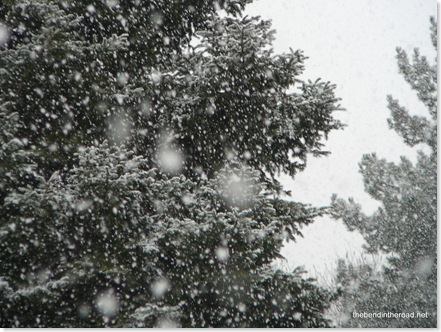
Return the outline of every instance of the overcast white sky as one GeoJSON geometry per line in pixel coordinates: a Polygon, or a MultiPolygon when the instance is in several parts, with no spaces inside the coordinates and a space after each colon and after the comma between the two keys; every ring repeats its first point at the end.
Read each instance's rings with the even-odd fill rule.
{"type": "MultiPolygon", "coordinates": [[[[410,110],[416,112],[424,109],[398,71],[396,59],[396,47],[400,46],[411,54],[416,46],[433,63],[436,54],[430,42],[429,17],[436,16],[437,4],[435,0],[261,0],[256,0],[246,9],[246,14],[272,20],[273,28],[278,31],[273,45],[276,53],[289,52],[289,47],[303,50],[308,59],[305,64],[306,71],[303,78],[314,79],[319,78],[337,84],[336,95],[342,99],[341,104],[348,111],[339,113],[337,117],[349,126],[342,131],[331,133],[325,147],[333,154],[324,158],[311,158],[305,171],[297,176],[295,180],[285,176],[281,178],[285,188],[292,190],[294,200],[318,206],[328,205],[333,192],[344,198],[353,197],[364,206],[366,212],[372,212],[378,205],[364,192],[362,178],[358,171],[358,164],[363,154],[374,152],[390,161],[398,161],[400,155],[415,156],[414,149],[407,147],[396,133],[388,128],[387,121],[389,114],[385,95],[391,94],[410,110]]],[[[341,223],[325,217],[303,231],[305,238],[284,247],[283,255],[288,259],[287,265],[291,267],[303,265],[310,271],[325,272],[333,267],[338,257],[343,257],[347,254],[351,257],[359,256],[362,237],[358,234],[348,232],[341,223]]]]}

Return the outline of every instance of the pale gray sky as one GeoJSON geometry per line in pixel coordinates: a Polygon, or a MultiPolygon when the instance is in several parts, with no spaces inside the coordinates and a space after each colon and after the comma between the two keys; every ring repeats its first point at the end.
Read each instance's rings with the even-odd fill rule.
{"type": "MultiPolygon", "coordinates": [[[[320,77],[337,85],[336,95],[342,99],[341,104],[347,111],[339,113],[337,117],[348,126],[342,131],[331,133],[325,147],[333,154],[324,158],[311,158],[305,171],[294,180],[286,176],[280,177],[286,189],[292,190],[294,200],[319,206],[329,205],[331,193],[336,193],[343,198],[353,197],[364,206],[367,213],[379,206],[364,192],[362,178],[358,171],[358,164],[363,154],[374,152],[390,161],[398,161],[400,155],[415,156],[415,151],[404,144],[399,136],[388,128],[387,121],[389,114],[385,95],[391,94],[410,110],[416,112],[424,108],[398,72],[395,47],[400,46],[411,54],[416,46],[433,63],[436,54],[430,42],[429,17],[436,16],[437,4],[434,0],[256,0],[246,9],[246,14],[272,20],[273,28],[278,31],[273,45],[276,53],[289,52],[289,47],[303,50],[308,58],[305,63],[306,70],[303,77],[313,80],[320,77]]],[[[297,244],[288,244],[283,251],[290,267],[303,265],[310,271],[325,272],[333,267],[338,257],[356,257],[361,251],[362,236],[348,232],[341,223],[324,217],[303,231],[305,238],[298,240],[297,244]]]]}

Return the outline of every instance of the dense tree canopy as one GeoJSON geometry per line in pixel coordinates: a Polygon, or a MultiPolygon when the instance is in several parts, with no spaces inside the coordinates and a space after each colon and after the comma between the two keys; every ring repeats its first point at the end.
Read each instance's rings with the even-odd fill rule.
{"type": "MultiPolygon", "coordinates": [[[[342,279],[347,279],[346,310],[363,312],[428,313],[428,318],[386,319],[349,319],[346,325],[354,327],[436,327],[437,247],[437,80],[436,65],[430,65],[426,58],[421,56],[416,49],[411,63],[405,51],[398,47],[397,56],[400,73],[417,93],[420,100],[427,108],[429,117],[421,115],[412,115],[393,98],[388,95],[388,106],[391,112],[390,127],[403,137],[405,143],[411,146],[424,144],[428,152],[418,151],[417,161],[413,164],[408,158],[402,157],[401,162],[397,164],[378,158],[375,154],[365,155],[360,165],[366,190],[372,197],[381,203],[381,207],[369,217],[363,213],[360,205],[351,200],[347,201],[334,198],[334,212],[336,217],[342,219],[350,229],[355,229],[361,232],[367,243],[367,252],[380,252],[389,254],[388,265],[381,274],[349,276],[347,265],[341,268],[342,279]],[[357,287],[348,287],[356,282],[357,287]]],[[[432,41],[436,49],[436,22],[432,18],[432,41]]]]}
{"type": "Polygon", "coordinates": [[[305,167],[307,154],[323,155],[321,140],[331,131],[342,126],[332,118],[332,112],[339,108],[332,84],[321,82],[303,82],[299,80],[305,58],[300,51],[277,55],[271,49],[272,32],[269,22],[240,16],[247,0],[211,1],[78,1],[19,0],[0,3],[1,28],[9,35],[0,50],[0,325],[20,327],[159,326],[208,327],[316,327],[329,325],[323,314],[331,295],[303,277],[299,269],[289,273],[273,269],[270,262],[279,257],[283,241],[300,235],[299,226],[311,223],[323,210],[277,198],[281,188],[274,177],[279,171],[294,174],[305,167]],[[223,9],[228,14],[222,19],[218,12],[223,9]]]}

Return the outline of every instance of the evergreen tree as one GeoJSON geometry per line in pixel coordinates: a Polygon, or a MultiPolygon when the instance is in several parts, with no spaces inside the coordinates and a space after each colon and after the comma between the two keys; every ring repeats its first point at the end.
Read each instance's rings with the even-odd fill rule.
{"type": "MultiPolygon", "coordinates": [[[[388,95],[388,105],[392,116],[389,122],[390,127],[403,137],[405,143],[411,146],[425,144],[430,152],[419,151],[415,165],[403,156],[399,164],[392,163],[378,157],[374,154],[364,156],[360,165],[366,190],[373,198],[381,202],[381,207],[369,217],[363,213],[360,205],[351,200],[347,202],[335,197],[333,202],[335,216],[342,219],[350,229],[360,231],[367,243],[367,252],[380,252],[389,254],[388,264],[381,273],[366,274],[348,273],[365,267],[344,266],[340,267],[340,280],[346,280],[346,292],[344,296],[348,311],[365,312],[428,313],[428,318],[355,319],[351,317],[347,322],[347,326],[358,327],[436,327],[437,255],[437,80],[436,65],[431,65],[416,49],[411,63],[405,51],[398,47],[397,56],[400,72],[413,89],[417,92],[418,97],[427,108],[430,117],[412,115],[393,98],[388,95]]],[[[432,18],[432,41],[436,49],[436,22],[432,18]]]]}
{"type": "Polygon", "coordinates": [[[76,1],[19,0],[0,3],[0,19],[9,35],[7,42],[0,46],[0,205],[0,325],[17,327],[162,326],[169,324],[186,327],[318,327],[330,324],[323,316],[331,295],[315,285],[312,280],[302,278],[299,269],[290,273],[274,270],[270,262],[279,257],[283,241],[300,235],[299,226],[311,223],[323,210],[277,198],[281,188],[274,178],[278,171],[293,174],[305,167],[307,154],[323,155],[321,140],[331,130],[342,127],[331,115],[339,107],[330,83],[298,81],[305,57],[299,51],[275,56],[270,48],[273,33],[268,22],[255,18],[237,18],[248,0],[212,1],[76,1]],[[229,16],[220,18],[217,12],[223,8],[229,16]],[[298,92],[289,92],[294,85],[299,85],[298,92]]]}

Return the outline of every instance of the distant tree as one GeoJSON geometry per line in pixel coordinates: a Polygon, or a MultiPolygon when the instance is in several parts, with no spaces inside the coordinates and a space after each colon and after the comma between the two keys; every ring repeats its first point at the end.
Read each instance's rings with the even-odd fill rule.
{"type": "Polygon", "coordinates": [[[10,36],[0,48],[0,318],[0,325],[6,327],[79,327],[122,326],[145,327],[174,325],[186,327],[321,327],[330,324],[323,314],[331,294],[302,277],[299,269],[289,273],[273,269],[270,262],[279,257],[283,241],[300,235],[299,226],[310,223],[324,210],[280,199],[278,194],[282,189],[274,178],[278,171],[293,174],[305,167],[307,154],[323,155],[321,140],[331,130],[342,127],[331,115],[338,107],[331,83],[298,81],[304,58],[300,51],[275,56],[270,48],[273,33],[268,22],[255,18],[236,18],[248,1],[91,1],[6,1],[0,4],[1,30],[10,36]],[[223,8],[229,16],[221,19],[217,12],[223,8]],[[288,92],[296,84],[300,86],[298,92],[288,92]]]}
{"type": "MultiPolygon", "coordinates": [[[[400,72],[415,91],[421,101],[427,108],[430,117],[412,115],[393,98],[388,96],[389,107],[392,117],[389,121],[390,127],[403,137],[405,143],[411,146],[422,144],[429,148],[426,153],[419,150],[416,164],[401,156],[401,162],[397,164],[379,158],[374,154],[364,156],[360,165],[366,190],[373,198],[381,202],[381,206],[371,217],[362,213],[361,206],[352,200],[346,201],[333,197],[333,210],[336,218],[341,218],[351,230],[358,230],[366,239],[368,252],[380,252],[389,254],[388,264],[381,273],[377,273],[372,276],[362,273],[352,278],[356,286],[344,288],[348,314],[352,311],[361,312],[385,312],[428,313],[428,318],[391,319],[358,319],[350,317],[344,326],[360,327],[436,327],[437,293],[437,169],[437,80],[436,65],[430,65],[425,57],[421,57],[417,48],[414,53],[413,62],[409,61],[405,51],[398,47],[397,56],[400,72]]],[[[431,18],[432,42],[436,49],[436,22],[431,18]]],[[[342,267],[341,275],[346,275],[342,267]]]]}

